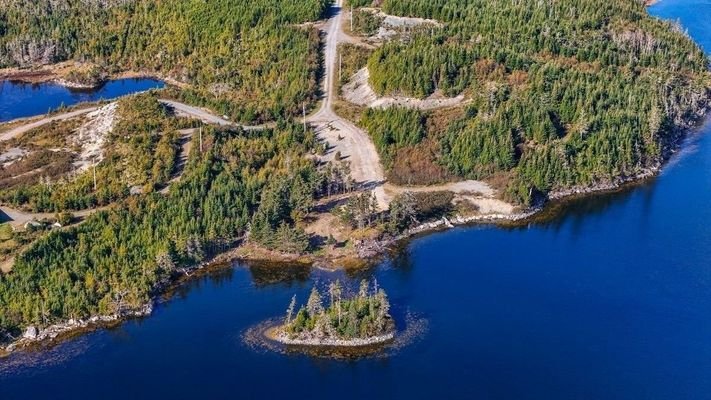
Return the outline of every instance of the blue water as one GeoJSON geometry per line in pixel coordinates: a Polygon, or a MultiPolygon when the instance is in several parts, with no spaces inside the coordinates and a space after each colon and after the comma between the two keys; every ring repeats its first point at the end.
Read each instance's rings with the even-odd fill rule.
{"type": "MultiPolygon", "coordinates": [[[[692,137],[683,151],[656,181],[624,193],[573,202],[554,220],[516,229],[489,227],[460,228],[415,239],[395,260],[353,275],[300,268],[251,267],[238,264],[191,282],[147,319],[126,323],[115,329],[98,331],[40,353],[15,355],[0,362],[0,399],[285,398],[310,398],[580,399],[711,399],[711,168],[711,124],[692,137]],[[304,301],[311,285],[339,278],[354,286],[361,277],[375,277],[389,293],[398,319],[408,311],[428,321],[428,330],[413,343],[382,358],[339,361],[255,350],[240,339],[245,330],[266,318],[283,314],[292,293],[304,301]]],[[[668,18],[680,18],[698,40],[711,49],[711,3],[664,0],[651,11],[668,18]]]]}
{"type": "Polygon", "coordinates": [[[71,106],[79,103],[112,99],[129,94],[156,88],[161,88],[166,85],[160,80],[142,79],[122,79],[110,81],[95,90],[72,90],[60,85],[52,83],[32,84],[4,81],[0,81],[0,122],[6,121],[18,118],[44,114],[61,106],[71,106]]]}

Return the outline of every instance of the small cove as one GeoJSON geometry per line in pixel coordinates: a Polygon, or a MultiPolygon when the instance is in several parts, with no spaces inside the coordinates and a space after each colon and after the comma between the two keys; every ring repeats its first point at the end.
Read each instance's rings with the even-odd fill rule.
{"type": "MultiPolygon", "coordinates": [[[[276,266],[236,262],[193,280],[180,287],[147,318],[129,321],[115,328],[97,330],[42,352],[14,354],[0,361],[0,395],[3,399],[146,398],[350,398],[613,399],[707,399],[711,390],[711,194],[711,122],[695,131],[659,177],[625,191],[571,200],[550,219],[511,229],[488,226],[461,227],[415,238],[397,256],[370,269],[332,272],[300,266],[276,266]],[[265,319],[282,316],[292,294],[304,302],[312,285],[324,285],[338,278],[353,290],[361,279],[375,279],[390,295],[395,319],[403,321],[412,314],[428,326],[405,347],[381,357],[340,360],[294,353],[255,349],[242,339],[247,331],[265,319]]],[[[650,9],[653,14],[679,20],[705,49],[711,49],[711,1],[664,0],[650,9]]]]}
{"type": "Polygon", "coordinates": [[[62,106],[69,107],[80,103],[114,99],[126,95],[153,89],[165,88],[165,83],[159,80],[148,78],[128,78],[109,81],[95,89],[85,90],[70,89],[52,82],[38,83],[25,83],[6,80],[0,82],[0,123],[20,118],[45,114],[62,106]]]}

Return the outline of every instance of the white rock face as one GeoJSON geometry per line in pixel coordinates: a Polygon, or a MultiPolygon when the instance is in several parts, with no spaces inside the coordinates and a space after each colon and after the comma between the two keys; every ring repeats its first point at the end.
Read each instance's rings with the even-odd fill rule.
{"type": "Polygon", "coordinates": [[[369,83],[369,72],[367,67],[358,71],[347,84],[343,86],[342,93],[343,98],[349,102],[357,105],[383,109],[393,107],[401,107],[424,110],[428,110],[451,107],[461,104],[465,102],[465,96],[461,94],[455,97],[446,97],[442,92],[437,92],[430,96],[424,99],[420,99],[401,96],[379,96],[372,88],[369,83]]]}
{"type": "Polygon", "coordinates": [[[30,339],[36,339],[39,333],[37,328],[34,326],[28,326],[23,335],[23,338],[30,339]]]}
{"type": "Polygon", "coordinates": [[[114,102],[100,108],[88,114],[87,117],[88,122],[79,128],[74,138],[74,142],[82,148],[78,161],[74,163],[80,171],[88,170],[94,163],[99,163],[103,158],[103,149],[106,138],[113,128],[118,104],[114,102]]]}

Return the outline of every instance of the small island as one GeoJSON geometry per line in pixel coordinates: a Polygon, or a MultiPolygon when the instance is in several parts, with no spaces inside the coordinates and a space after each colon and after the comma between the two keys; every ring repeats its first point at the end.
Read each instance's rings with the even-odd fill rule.
{"type": "Polygon", "coordinates": [[[344,290],[339,280],[328,286],[329,306],[324,307],[321,293],[314,287],[311,292],[307,304],[296,311],[296,296],[293,297],[288,307],[283,324],[268,330],[266,334],[269,338],[288,345],[347,347],[367,346],[384,343],[393,339],[395,335],[395,325],[390,313],[390,303],[384,290],[378,288],[377,282],[371,285],[363,279],[356,295],[349,297],[343,295],[344,290]]]}

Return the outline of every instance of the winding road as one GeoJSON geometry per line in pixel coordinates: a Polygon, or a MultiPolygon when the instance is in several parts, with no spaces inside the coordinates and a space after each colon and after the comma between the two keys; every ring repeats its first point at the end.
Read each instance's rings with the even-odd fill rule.
{"type": "MultiPolygon", "coordinates": [[[[9,222],[13,227],[18,228],[23,226],[28,222],[32,221],[51,220],[55,219],[56,213],[33,213],[22,211],[11,207],[4,206],[0,207],[0,212],[5,215],[1,215],[0,221],[5,222],[9,222]]],[[[106,210],[110,206],[105,206],[96,208],[70,212],[74,217],[82,220],[91,215],[102,210],[106,210]]]]}
{"type": "MultiPolygon", "coordinates": [[[[208,110],[171,100],[163,99],[159,99],[161,103],[171,108],[177,116],[192,118],[197,119],[207,124],[238,127],[248,131],[261,130],[272,127],[276,124],[248,125],[241,125],[218,116],[208,110]]],[[[0,141],[5,141],[10,140],[32,130],[56,121],[64,121],[85,115],[98,109],[98,106],[83,108],[69,112],[37,119],[36,117],[24,118],[2,123],[9,125],[20,123],[24,121],[28,121],[28,123],[17,126],[6,131],[0,134],[0,141]]]]}
{"type": "Polygon", "coordinates": [[[25,118],[7,122],[6,124],[15,124],[24,121],[33,121],[26,124],[20,125],[5,132],[0,135],[0,141],[7,141],[19,136],[31,130],[35,129],[52,122],[68,120],[74,118],[84,115],[97,110],[99,107],[94,106],[56,115],[35,120],[32,118],[25,118]]]}
{"type": "MultiPolygon", "coordinates": [[[[332,4],[331,17],[324,26],[325,38],[325,77],[322,84],[324,96],[319,110],[314,114],[306,118],[306,122],[313,126],[318,136],[329,144],[329,151],[323,159],[330,162],[337,152],[350,163],[352,177],[362,189],[372,191],[381,210],[386,210],[394,196],[405,191],[435,191],[446,190],[461,194],[468,193],[478,193],[477,197],[469,199],[476,205],[480,200],[487,210],[493,207],[492,212],[507,213],[512,209],[511,205],[496,199],[496,193],[485,182],[469,180],[434,186],[412,188],[387,184],[379,155],[367,132],[335,113],[333,107],[338,95],[336,81],[338,54],[338,44],[343,43],[358,43],[357,39],[349,36],[342,29],[343,17],[342,6],[343,0],[337,0],[332,4]]],[[[194,118],[211,125],[240,127],[246,130],[261,130],[275,126],[274,122],[261,125],[240,125],[205,109],[166,99],[160,99],[161,103],[171,108],[177,116],[194,118]]],[[[84,115],[97,109],[97,107],[90,107],[35,120],[28,119],[11,121],[7,124],[17,124],[25,120],[29,122],[0,134],[0,141],[9,140],[31,130],[55,121],[61,121],[84,115]]],[[[13,220],[26,222],[46,215],[26,213],[0,206],[13,220]]],[[[185,131],[187,137],[183,139],[189,142],[189,132],[185,131]]]]}
{"type": "Polygon", "coordinates": [[[338,44],[344,42],[351,42],[342,29],[342,0],[337,0],[332,6],[331,18],[325,26],[326,42],[324,58],[325,62],[325,76],[323,84],[324,99],[318,112],[306,119],[315,129],[318,136],[329,143],[331,148],[325,160],[333,159],[337,152],[350,163],[352,177],[361,187],[373,191],[381,209],[387,209],[390,201],[384,190],[385,176],[379,156],[375,147],[368,134],[349,121],[337,115],[332,108],[337,95],[336,79],[338,51],[338,44]]]}
{"type": "Polygon", "coordinates": [[[176,116],[192,118],[197,119],[207,124],[222,126],[226,126],[239,127],[246,131],[254,131],[268,129],[277,125],[274,123],[270,123],[258,125],[244,125],[233,122],[223,117],[218,116],[206,109],[188,105],[174,100],[160,99],[159,101],[173,110],[176,116]]]}
{"type": "Polygon", "coordinates": [[[352,178],[365,190],[371,190],[375,196],[381,210],[387,210],[391,201],[396,195],[408,191],[423,192],[450,191],[460,195],[469,194],[466,199],[485,213],[510,214],[515,210],[513,206],[496,198],[496,192],[485,182],[470,180],[455,182],[436,186],[408,187],[387,184],[379,155],[367,132],[335,113],[332,107],[338,95],[336,81],[338,54],[338,44],[343,43],[357,43],[358,41],[345,33],[342,28],[343,19],[342,0],[337,0],[332,6],[331,18],[324,27],[326,36],[325,51],[325,78],[323,84],[324,99],[318,112],[306,119],[314,127],[319,137],[328,142],[331,149],[325,160],[333,159],[336,152],[340,152],[341,156],[350,162],[352,178]]]}

